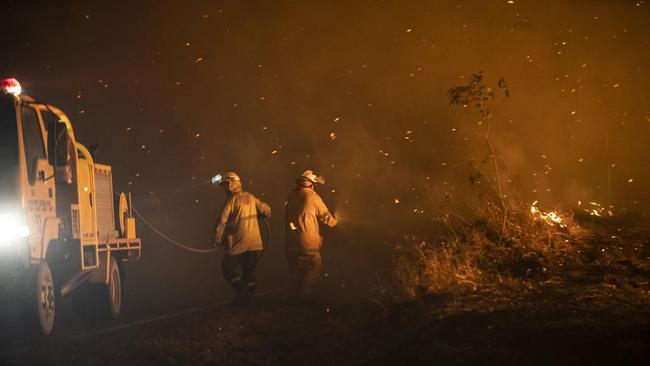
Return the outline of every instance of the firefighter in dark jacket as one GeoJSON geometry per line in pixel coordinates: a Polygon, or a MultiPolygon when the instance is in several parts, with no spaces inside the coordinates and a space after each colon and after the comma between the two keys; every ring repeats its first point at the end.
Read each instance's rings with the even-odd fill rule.
{"type": "Polygon", "coordinates": [[[214,245],[222,245],[225,251],[222,263],[223,275],[235,292],[235,301],[249,301],[255,293],[255,273],[258,255],[263,249],[262,241],[258,223],[258,214],[270,219],[271,211],[269,206],[250,193],[243,191],[240,178],[236,173],[228,172],[219,183],[224,188],[227,198],[218,220],[214,236],[214,245]]]}
{"type": "Polygon", "coordinates": [[[291,285],[295,295],[299,300],[314,301],[314,288],[320,278],[321,272],[321,260],[320,249],[323,241],[319,231],[319,222],[332,228],[337,224],[337,220],[329,211],[327,207],[315,190],[315,185],[324,183],[323,179],[315,175],[312,171],[307,170],[297,180],[297,187],[288,194],[285,210],[285,253],[287,258],[291,279],[291,285]]]}

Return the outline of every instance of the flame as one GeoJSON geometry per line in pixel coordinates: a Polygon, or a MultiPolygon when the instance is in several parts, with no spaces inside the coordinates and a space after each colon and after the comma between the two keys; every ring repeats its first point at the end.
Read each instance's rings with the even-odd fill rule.
{"type": "MultiPolygon", "coordinates": [[[[591,201],[593,202],[589,202],[586,208],[583,208],[584,212],[585,212],[592,216],[602,217],[606,215],[609,216],[613,216],[613,206],[606,207],[596,202],[591,201]]],[[[581,202],[579,200],[578,205],[581,206],[581,202]]]]}
{"type": "Polygon", "coordinates": [[[562,228],[567,227],[560,215],[554,211],[546,212],[540,210],[535,206],[539,201],[534,201],[531,206],[530,211],[532,216],[534,220],[540,219],[549,225],[558,225],[562,228]]]}

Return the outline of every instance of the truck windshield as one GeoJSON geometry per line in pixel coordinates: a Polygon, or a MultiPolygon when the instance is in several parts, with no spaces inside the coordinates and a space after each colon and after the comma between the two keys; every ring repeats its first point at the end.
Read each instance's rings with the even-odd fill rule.
{"type": "Polygon", "coordinates": [[[12,96],[0,95],[0,205],[14,201],[18,198],[16,194],[17,184],[17,175],[19,162],[18,157],[18,139],[15,102],[12,96]]]}

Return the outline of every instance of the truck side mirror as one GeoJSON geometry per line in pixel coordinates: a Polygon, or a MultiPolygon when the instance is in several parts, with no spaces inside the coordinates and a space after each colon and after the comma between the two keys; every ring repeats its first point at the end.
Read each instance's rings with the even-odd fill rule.
{"type": "Polygon", "coordinates": [[[46,178],[46,173],[44,167],[48,165],[48,161],[45,159],[38,158],[34,160],[34,163],[31,169],[33,170],[28,174],[30,184],[32,184],[36,181],[44,182],[48,179],[53,177],[46,178]]]}

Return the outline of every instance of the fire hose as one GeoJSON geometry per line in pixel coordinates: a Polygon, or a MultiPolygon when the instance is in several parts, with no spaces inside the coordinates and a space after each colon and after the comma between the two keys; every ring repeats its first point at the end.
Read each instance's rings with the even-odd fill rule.
{"type": "MultiPolygon", "coordinates": [[[[136,216],[148,227],[155,233],[163,239],[168,242],[180,248],[194,253],[198,253],[205,254],[214,252],[218,251],[221,247],[216,247],[208,249],[199,249],[195,247],[186,245],[175,240],[166,235],[158,229],[142,216],[142,215],[135,207],[131,207],[136,216]]],[[[266,240],[262,240],[262,244],[263,248],[260,257],[262,257],[266,251],[268,247],[270,240],[270,224],[267,217],[263,217],[262,219],[264,230],[266,234],[266,240]]]]}

